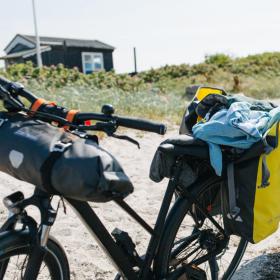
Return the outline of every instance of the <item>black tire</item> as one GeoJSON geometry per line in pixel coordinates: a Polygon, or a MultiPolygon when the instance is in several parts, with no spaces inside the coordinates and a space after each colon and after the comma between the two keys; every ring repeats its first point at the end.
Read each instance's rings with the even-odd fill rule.
{"type": "MultiPolygon", "coordinates": [[[[0,244],[1,249],[0,256],[0,280],[5,279],[5,280],[16,279],[22,279],[26,265],[27,261],[26,261],[30,254],[31,247],[28,243],[24,245],[11,242],[13,243],[13,249],[8,244],[4,246],[8,247],[6,249],[0,244]],[[3,275],[2,269],[7,266],[3,275]],[[21,259],[23,261],[20,263],[21,259]],[[16,264],[14,263],[16,260],[16,264]]],[[[70,275],[69,264],[65,253],[58,243],[54,238],[49,238],[47,245],[47,253],[41,266],[39,274],[37,279],[68,280],[70,279],[70,275]]]]}
{"type": "MultiPolygon", "coordinates": [[[[157,256],[154,263],[154,271],[157,279],[163,279],[167,278],[171,270],[170,265],[175,262],[173,258],[172,263],[170,259],[173,247],[175,248],[174,244],[178,244],[178,242],[175,243],[176,237],[182,225],[186,216],[189,221],[191,216],[187,215],[193,205],[190,204],[187,199],[182,197],[177,199],[172,209],[171,210],[167,220],[165,230],[163,235],[158,249],[157,256]]],[[[215,272],[210,262],[204,263],[210,267],[207,279],[216,280],[220,279],[225,280],[231,279],[239,264],[245,252],[246,248],[248,242],[238,236],[239,240],[235,245],[236,248],[235,253],[232,253],[232,258],[227,269],[223,272],[215,272]]],[[[220,185],[215,185],[212,181],[212,184],[201,186],[197,186],[201,191],[197,197],[200,198],[204,194],[208,195],[207,191],[212,190],[209,188],[220,188],[220,185]]],[[[222,258],[219,255],[215,257],[215,266],[219,265],[217,262],[218,258],[222,258]]],[[[223,255],[231,249],[229,247],[225,247],[223,255]]],[[[191,235],[196,234],[193,229],[191,235]]],[[[230,236],[231,239],[236,237],[230,236]]],[[[182,251],[186,250],[186,246],[182,251]]],[[[184,253],[186,254],[190,252],[184,253]]],[[[175,261],[176,264],[176,258],[175,261]]]]}

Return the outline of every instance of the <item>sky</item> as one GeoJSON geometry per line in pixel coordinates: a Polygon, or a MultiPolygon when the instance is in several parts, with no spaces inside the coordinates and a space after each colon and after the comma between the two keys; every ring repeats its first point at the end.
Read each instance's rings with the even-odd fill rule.
{"type": "MultiPolygon", "coordinates": [[[[117,73],[132,72],[134,68],[133,55],[133,47],[137,48],[138,71],[159,67],[167,64],[196,63],[203,61],[205,55],[213,54],[222,52],[235,57],[267,51],[280,51],[280,0],[233,0],[132,0],[36,0],[39,35],[50,36],[100,40],[116,47],[114,54],[114,66],[117,73]]],[[[0,56],[4,54],[3,50],[16,33],[32,35],[34,30],[32,11],[32,0],[0,0],[0,56]]]]}

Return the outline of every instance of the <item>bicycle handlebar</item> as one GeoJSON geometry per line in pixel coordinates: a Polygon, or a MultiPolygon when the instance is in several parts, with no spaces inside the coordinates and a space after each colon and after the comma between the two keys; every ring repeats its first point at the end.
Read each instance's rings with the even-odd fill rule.
{"type": "MultiPolygon", "coordinates": [[[[74,118],[73,123],[82,122],[82,121],[91,120],[106,122],[115,122],[116,126],[120,126],[134,129],[157,133],[163,135],[165,134],[166,130],[166,125],[147,120],[142,119],[119,116],[111,114],[95,113],[77,113],[74,118]]],[[[38,98],[30,92],[25,89],[21,84],[12,82],[0,76],[0,84],[7,92],[10,96],[12,101],[14,101],[9,104],[18,108],[22,105],[23,106],[22,110],[28,111],[17,97],[23,97],[27,99],[32,105],[38,98]]],[[[46,119],[64,119],[65,122],[67,122],[66,117],[69,111],[67,108],[56,106],[50,106],[46,105],[42,110],[40,108],[41,115],[46,119]]]]}
{"type": "Polygon", "coordinates": [[[123,126],[129,128],[135,129],[152,132],[159,133],[157,134],[164,135],[166,132],[166,126],[163,124],[158,123],[146,120],[139,119],[133,118],[121,117],[117,117],[117,121],[118,125],[123,126]]]}
{"type": "Polygon", "coordinates": [[[19,95],[27,99],[31,104],[35,102],[38,98],[29,91],[24,88],[20,83],[12,82],[2,77],[0,77],[0,85],[13,94],[14,94],[17,96],[19,95]]]}
{"type": "Polygon", "coordinates": [[[166,125],[147,120],[134,118],[118,116],[114,115],[109,115],[94,113],[78,113],[75,117],[74,121],[79,121],[94,120],[106,122],[113,121],[115,121],[118,127],[119,126],[135,129],[140,130],[157,133],[163,135],[165,134],[166,130],[166,125]]]}
{"type": "Polygon", "coordinates": [[[11,83],[10,81],[2,77],[0,77],[0,85],[5,87],[11,83]]]}

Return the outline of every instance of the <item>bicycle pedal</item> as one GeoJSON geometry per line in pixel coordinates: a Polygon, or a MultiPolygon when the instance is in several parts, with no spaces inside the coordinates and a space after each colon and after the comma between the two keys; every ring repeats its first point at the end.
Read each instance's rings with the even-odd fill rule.
{"type": "Polygon", "coordinates": [[[185,273],[177,280],[207,280],[207,276],[204,270],[203,270],[196,266],[192,265],[193,266],[185,265],[184,267],[185,273]]]}
{"type": "Polygon", "coordinates": [[[131,261],[136,265],[140,266],[142,264],[142,260],[140,256],[138,254],[135,248],[137,247],[127,232],[121,230],[117,228],[115,228],[111,233],[115,240],[116,240],[116,244],[122,248],[128,255],[129,256],[131,261]]]}

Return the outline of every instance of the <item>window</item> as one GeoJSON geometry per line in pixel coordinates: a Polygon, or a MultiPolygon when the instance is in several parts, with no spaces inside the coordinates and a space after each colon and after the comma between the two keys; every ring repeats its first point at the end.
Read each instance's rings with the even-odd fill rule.
{"type": "Polygon", "coordinates": [[[93,53],[82,53],[83,72],[86,74],[89,74],[96,71],[100,71],[104,69],[103,53],[97,53],[91,52],[93,53]]]}

